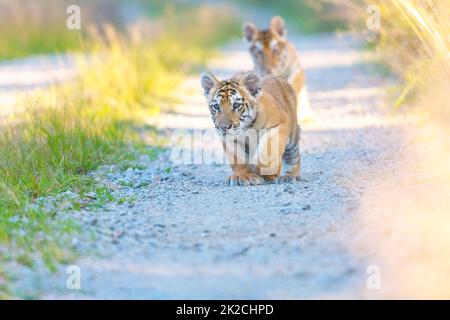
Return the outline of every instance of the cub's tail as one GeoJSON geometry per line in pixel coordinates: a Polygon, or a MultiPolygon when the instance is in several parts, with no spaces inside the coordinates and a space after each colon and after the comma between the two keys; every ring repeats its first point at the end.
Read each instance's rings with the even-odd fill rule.
{"type": "Polygon", "coordinates": [[[317,120],[317,119],[312,110],[310,105],[310,101],[308,93],[308,90],[306,85],[304,85],[301,90],[298,96],[298,106],[297,119],[299,123],[309,122],[313,122],[317,120]]]}

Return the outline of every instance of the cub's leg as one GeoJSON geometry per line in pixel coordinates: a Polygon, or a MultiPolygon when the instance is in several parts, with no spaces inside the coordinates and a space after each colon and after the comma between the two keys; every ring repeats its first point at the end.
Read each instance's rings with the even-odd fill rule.
{"type": "Polygon", "coordinates": [[[266,180],[271,182],[276,180],[280,176],[282,167],[282,156],[284,152],[288,138],[286,129],[281,125],[274,128],[268,129],[261,135],[257,151],[254,156],[258,157],[252,161],[256,164],[256,171],[266,180]]]}
{"type": "Polygon", "coordinates": [[[233,175],[229,176],[227,180],[227,185],[234,186],[236,185],[243,186],[258,185],[263,183],[264,182],[263,178],[259,175],[251,171],[248,166],[240,165],[231,165],[231,167],[233,171],[233,175]]]}
{"type": "Polygon", "coordinates": [[[227,178],[227,185],[233,186],[237,185],[241,186],[258,185],[263,183],[264,181],[261,177],[252,170],[252,167],[249,163],[249,158],[248,151],[245,145],[245,141],[241,141],[241,140],[237,138],[232,137],[224,139],[223,144],[224,149],[231,167],[233,174],[227,178]]]}
{"type": "Polygon", "coordinates": [[[289,143],[287,144],[283,154],[284,169],[285,171],[284,175],[279,178],[277,182],[286,182],[299,181],[301,178],[300,174],[301,168],[301,159],[299,147],[300,135],[300,125],[291,138],[289,143]]]}

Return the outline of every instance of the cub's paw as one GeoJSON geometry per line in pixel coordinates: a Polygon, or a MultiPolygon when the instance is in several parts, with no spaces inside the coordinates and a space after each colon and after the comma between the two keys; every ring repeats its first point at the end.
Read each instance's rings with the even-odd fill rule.
{"type": "Polygon", "coordinates": [[[265,182],[270,183],[276,183],[279,177],[279,175],[266,175],[262,176],[265,181],[265,182]]]}
{"type": "Polygon", "coordinates": [[[261,176],[258,175],[253,173],[246,173],[248,174],[234,175],[228,177],[227,181],[227,185],[232,186],[237,186],[235,185],[243,186],[258,185],[263,183],[264,181],[261,176]]]}
{"type": "Polygon", "coordinates": [[[300,181],[301,179],[300,175],[293,175],[285,174],[287,175],[283,175],[279,177],[278,176],[277,183],[281,184],[282,183],[291,183],[296,181],[300,181]]]}

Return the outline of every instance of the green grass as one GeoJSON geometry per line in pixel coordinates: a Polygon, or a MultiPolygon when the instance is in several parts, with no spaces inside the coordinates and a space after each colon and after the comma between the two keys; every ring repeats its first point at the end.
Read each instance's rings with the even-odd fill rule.
{"type": "MultiPolygon", "coordinates": [[[[117,30],[124,34],[128,32],[122,17],[120,13],[125,3],[138,10],[142,18],[148,18],[154,20],[163,15],[173,22],[165,25],[171,31],[178,30],[190,33],[203,34],[203,36],[195,38],[202,47],[208,41],[208,45],[220,43],[234,34],[240,37],[240,26],[236,24],[230,18],[230,9],[226,6],[220,6],[215,10],[222,12],[219,16],[211,12],[211,7],[206,5],[198,6],[178,0],[113,0],[109,1],[97,0],[82,0],[76,1],[81,10],[81,30],[69,30],[66,26],[66,8],[74,2],[67,0],[13,0],[0,0],[0,59],[10,59],[22,57],[34,54],[77,52],[83,51],[88,44],[93,27],[101,28],[105,25],[112,25],[117,30]],[[195,24],[201,22],[211,26],[215,19],[223,27],[220,29],[196,28],[191,27],[179,29],[180,25],[187,22],[195,24]],[[173,21],[174,16],[181,21],[173,21]],[[214,33],[213,38],[208,35],[214,33]]],[[[189,33],[183,39],[192,39],[189,33]]],[[[152,27],[158,28],[158,24],[152,27]]]]}
{"type": "MultiPolygon", "coordinates": [[[[174,89],[190,71],[197,70],[214,51],[214,45],[226,39],[226,32],[217,30],[238,30],[240,25],[229,15],[224,14],[218,19],[210,19],[211,13],[202,8],[185,11],[181,14],[170,8],[160,20],[162,27],[159,34],[148,39],[144,37],[127,37],[110,27],[102,31],[107,36],[90,39],[89,52],[93,55],[87,60],[80,59],[79,66],[80,75],[74,82],[48,89],[30,99],[28,111],[23,114],[20,122],[2,127],[0,140],[0,266],[12,261],[31,267],[41,261],[51,270],[55,270],[58,263],[68,261],[75,256],[70,243],[70,235],[79,231],[78,226],[64,210],[52,209],[39,205],[40,199],[69,191],[79,195],[79,199],[88,199],[87,194],[93,192],[97,195],[90,205],[94,207],[113,201],[120,203],[133,203],[133,198],[113,199],[107,187],[100,184],[88,174],[104,164],[113,164],[123,169],[133,165],[137,155],[147,154],[150,159],[155,158],[161,147],[153,130],[144,124],[145,117],[157,115],[161,105],[170,103],[176,93],[174,89]]],[[[0,274],[0,297],[7,294],[8,278],[4,270],[0,274]]],[[[74,200],[69,208],[78,209],[87,204],[74,200]]]]}
{"type": "MultiPolygon", "coordinates": [[[[19,37],[14,34],[9,32],[1,35],[2,39],[0,46],[0,59],[10,59],[24,57],[31,54],[56,53],[61,53],[81,48],[80,45],[82,36],[79,31],[61,31],[59,26],[55,26],[46,32],[47,37],[41,38],[41,31],[35,32],[31,27],[29,32],[24,33],[19,37]]],[[[5,27],[0,27],[4,30],[5,27]]]]}
{"type": "MultiPolygon", "coordinates": [[[[0,37],[2,40],[0,43],[0,59],[8,59],[22,57],[32,54],[51,53],[57,53],[80,49],[82,42],[83,32],[79,30],[70,30],[66,28],[66,20],[68,16],[66,13],[66,8],[71,2],[67,0],[39,0],[39,2],[31,0],[0,0],[0,37]]],[[[87,24],[93,21],[88,17],[95,9],[93,5],[86,7],[87,1],[83,0],[78,2],[82,7],[82,11],[85,15],[82,21],[87,24]]],[[[94,0],[95,4],[101,2],[94,0]]]]}

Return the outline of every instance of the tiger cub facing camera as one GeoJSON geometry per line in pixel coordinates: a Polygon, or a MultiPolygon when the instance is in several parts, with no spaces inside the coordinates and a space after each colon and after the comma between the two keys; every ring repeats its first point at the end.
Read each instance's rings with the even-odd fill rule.
{"type": "Polygon", "coordinates": [[[255,71],[239,73],[229,79],[220,81],[212,73],[204,73],[201,78],[201,84],[203,88],[217,133],[221,136],[224,150],[230,164],[233,173],[227,180],[228,185],[257,185],[266,181],[271,182],[287,182],[300,180],[300,153],[299,148],[300,130],[296,116],[296,97],[293,88],[282,78],[270,75],[261,78],[255,71]],[[282,166],[285,172],[282,176],[282,166]]]}
{"type": "Polygon", "coordinates": [[[268,74],[272,74],[282,78],[292,85],[299,100],[298,106],[299,110],[298,114],[300,122],[307,120],[313,120],[314,116],[311,110],[306,83],[304,71],[300,63],[295,46],[287,40],[287,32],[284,21],[281,17],[275,15],[271,20],[269,29],[264,30],[258,29],[254,23],[248,22],[244,24],[243,29],[244,36],[249,48],[249,52],[254,63],[254,70],[263,76],[268,74]]]}

